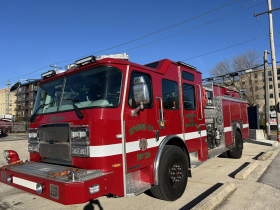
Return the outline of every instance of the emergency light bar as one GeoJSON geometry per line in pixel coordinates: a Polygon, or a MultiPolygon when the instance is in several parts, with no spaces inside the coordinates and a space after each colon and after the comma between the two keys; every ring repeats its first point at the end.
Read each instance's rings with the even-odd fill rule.
{"type": "Polygon", "coordinates": [[[188,67],[195,70],[198,69],[196,67],[192,66],[181,61],[178,61],[177,63],[184,66],[188,67]]]}
{"type": "Polygon", "coordinates": [[[78,65],[84,65],[85,64],[94,62],[96,60],[95,57],[96,56],[90,56],[85,58],[84,58],[76,61],[75,64],[78,65]]]}
{"type": "Polygon", "coordinates": [[[44,79],[48,77],[54,76],[56,74],[55,70],[51,70],[45,73],[41,74],[41,77],[44,79]]]}
{"type": "Polygon", "coordinates": [[[104,55],[96,56],[96,60],[100,60],[106,58],[111,58],[120,59],[127,60],[128,62],[129,58],[129,55],[126,53],[122,53],[118,54],[104,55]]]}

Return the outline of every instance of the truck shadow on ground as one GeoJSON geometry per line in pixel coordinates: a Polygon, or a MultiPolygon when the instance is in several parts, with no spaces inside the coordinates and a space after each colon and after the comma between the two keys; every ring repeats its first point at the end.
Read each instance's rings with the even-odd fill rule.
{"type": "Polygon", "coordinates": [[[237,169],[228,175],[229,177],[234,178],[235,178],[235,175],[245,168],[247,166],[251,163],[250,162],[246,162],[243,164],[237,169]]]}
{"type": "Polygon", "coordinates": [[[194,199],[180,209],[181,210],[188,210],[194,207],[195,206],[211,194],[224,184],[220,183],[218,183],[216,184],[194,199]]]}
{"type": "Polygon", "coordinates": [[[92,201],[88,201],[90,202],[85,206],[83,210],[92,210],[96,209],[103,210],[103,208],[100,203],[99,200],[90,200],[92,201]],[[99,208],[94,208],[97,207],[99,208]]]}

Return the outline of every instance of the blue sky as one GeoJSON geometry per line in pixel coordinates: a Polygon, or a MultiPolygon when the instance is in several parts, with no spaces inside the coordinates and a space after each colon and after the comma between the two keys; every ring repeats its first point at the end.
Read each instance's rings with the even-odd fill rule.
{"type": "MultiPolygon", "coordinates": [[[[268,36],[234,47],[203,56],[200,55],[224,48],[269,34],[268,15],[266,14],[258,17],[259,23],[254,16],[254,12],[260,13],[268,10],[266,0],[241,0],[203,16],[194,19],[164,31],[113,49],[94,54],[103,50],[138,38],[197,16],[232,2],[235,0],[129,0],[105,0],[101,1],[85,0],[50,0],[46,1],[26,0],[14,0],[6,1],[2,0],[0,18],[1,31],[0,36],[0,59],[1,63],[0,78],[0,88],[5,88],[8,79],[13,83],[20,79],[33,79],[40,78],[40,74],[52,69],[49,65],[57,64],[63,68],[78,59],[90,54],[97,55],[127,52],[132,62],[145,64],[166,58],[176,61],[186,60],[184,62],[196,67],[203,73],[203,78],[209,77],[208,70],[218,62],[226,58],[230,58],[251,49],[256,49],[263,55],[264,50],[270,50],[270,44],[268,36]],[[212,23],[193,29],[194,28],[214,20],[245,9],[247,10],[212,23]],[[178,35],[141,47],[137,47],[184,31],[188,31],[178,35]]],[[[276,53],[276,60],[280,61],[280,10],[273,12],[276,53]]],[[[280,7],[280,0],[272,0],[272,8],[280,7]]]]}

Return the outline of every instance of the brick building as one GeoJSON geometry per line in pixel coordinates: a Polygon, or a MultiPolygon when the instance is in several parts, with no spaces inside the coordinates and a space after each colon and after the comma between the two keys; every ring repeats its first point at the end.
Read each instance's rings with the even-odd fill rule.
{"type": "Polygon", "coordinates": [[[35,101],[37,93],[38,87],[38,83],[40,80],[39,78],[38,80],[34,80],[21,84],[20,88],[16,91],[14,95],[17,97],[16,116],[17,117],[28,118],[31,116],[35,101]]]}

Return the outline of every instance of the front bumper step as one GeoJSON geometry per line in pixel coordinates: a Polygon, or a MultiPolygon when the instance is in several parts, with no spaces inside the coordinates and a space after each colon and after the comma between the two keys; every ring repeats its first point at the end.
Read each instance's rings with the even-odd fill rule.
{"type": "Polygon", "coordinates": [[[67,171],[69,167],[35,162],[27,162],[23,164],[15,166],[11,165],[1,170],[1,182],[23,190],[40,196],[66,205],[83,203],[114,191],[114,172],[104,173],[100,170],[92,170],[76,169],[75,178],[73,181],[70,176],[52,176],[49,174],[56,174],[63,171],[67,171]],[[43,192],[39,195],[36,190],[36,184],[41,183],[43,187],[43,192]],[[90,190],[94,186],[95,191],[94,192],[90,190]]]}

